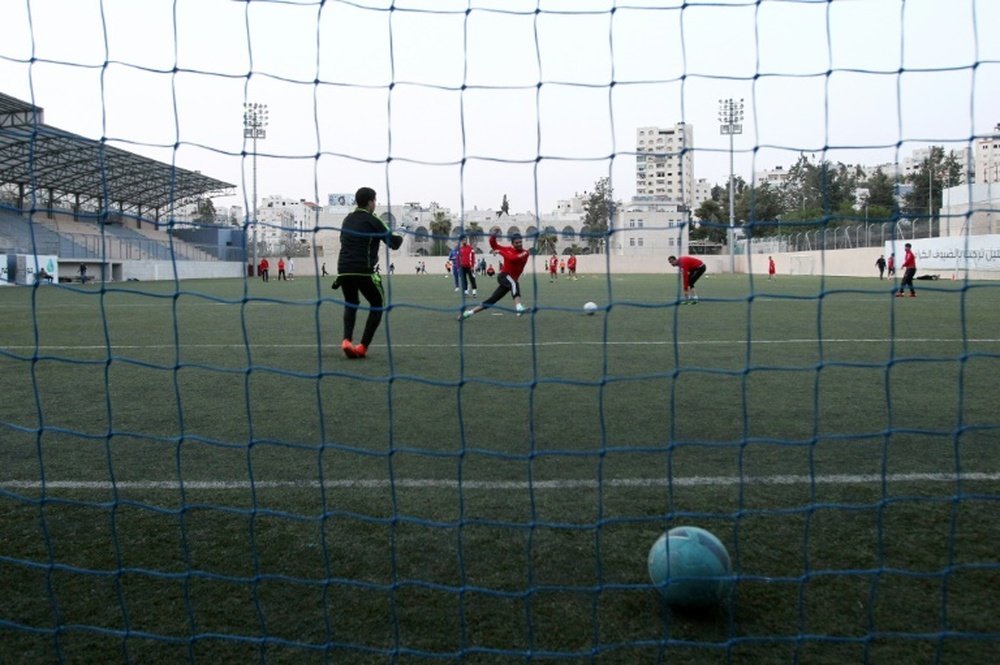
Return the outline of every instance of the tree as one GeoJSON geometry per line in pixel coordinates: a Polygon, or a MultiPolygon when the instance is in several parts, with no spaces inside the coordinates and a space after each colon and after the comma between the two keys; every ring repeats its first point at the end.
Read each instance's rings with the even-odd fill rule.
{"type": "Polygon", "coordinates": [[[449,243],[449,238],[452,226],[452,223],[447,214],[441,211],[436,211],[433,217],[429,224],[431,234],[433,239],[431,255],[442,256],[448,255],[450,250],[449,243]]]}
{"type": "Polygon", "coordinates": [[[487,234],[477,221],[471,221],[464,228],[464,233],[469,239],[470,244],[477,252],[480,251],[479,244],[487,234]]]}
{"type": "Polygon", "coordinates": [[[879,168],[863,185],[868,191],[868,197],[867,201],[869,209],[878,207],[893,210],[896,206],[896,200],[895,195],[896,189],[893,180],[879,168]]]}
{"type": "Polygon", "coordinates": [[[943,189],[960,184],[962,176],[962,165],[953,153],[945,157],[943,146],[932,146],[928,157],[921,165],[920,169],[906,178],[907,182],[912,185],[912,189],[904,198],[904,214],[911,218],[933,219],[940,208],[943,189]]]}
{"type": "MultiPolygon", "coordinates": [[[[700,221],[690,229],[689,236],[690,240],[705,240],[715,243],[724,243],[727,236],[728,213],[724,211],[718,200],[711,198],[704,201],[694,212],[695,217],[700,221]]],[[[713,194],[721,188],[717,187],[713,189],[713,194]]]]}
{"type": "Polygon", "coordinates": [[[852,204],[854,192],[857,187],[857,179],[843,163],[834,164],[828,161],[814,162],[803,154],[797,163],[789,169],[789,175],[782,188],[782,204],[785,211],[783,219],[814,220],[829,219],[831,215],[842,209],[844,202],[852,204]]]}
{"type": "Polygon", "coordinates": [[[608,177],[602,177],[595,182],[594,190],[584,204],[585,216],[581,231],[581,235],[586,242],[591,253],[600,253],[606,245],[610,221],[615,212],[616,207],[613,197],[613,191],[608,177]]]}
{"type": "Polygon", "coordinates": [[[538,254],[551,254],[555,252],[558,239],[556,235],[549,232],[542,231],[538,234],[536,245],[536,250],[538,254]]]}
{"type": "Polygon", "coordinates": [[[198,200],[197,205],[197,212],[195,222],[202,224],[214,224],[216,212],[212,199],[207,198],[198,200]]]}
{"type": "Polygon", "coordinates": [[[741,220],[749,235],[757,236],[778,234],[779,230],[777,222],[784,211],[782,204],[781,192],[765,183],[759,186],[745,187],[736,202],[737,219],[741,220]]]}

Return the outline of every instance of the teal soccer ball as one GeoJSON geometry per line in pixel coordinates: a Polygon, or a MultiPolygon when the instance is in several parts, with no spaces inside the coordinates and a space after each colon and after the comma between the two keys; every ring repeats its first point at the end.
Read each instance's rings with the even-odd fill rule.
{"type": "Polygon", "coordinates": [[[681,607],[702,607],[717,604],[727,595],[731,586],[731,561],[727,550],[718,538],[706,530],[691,526],[678,526],[660,536],[649,551],[647,564],[650,579],[669,605],[681,607]]]}

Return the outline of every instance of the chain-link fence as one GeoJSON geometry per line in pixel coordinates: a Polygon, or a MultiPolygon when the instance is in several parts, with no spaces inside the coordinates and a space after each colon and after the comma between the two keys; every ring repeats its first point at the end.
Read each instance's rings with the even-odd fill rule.
{"type": "MultiPolygon", "coordinates": [[[[921,220],[902,220],[894,222],[843,225],[830,228],[821,228],[789,234],[781,234],[750,239],[749,251],[756,254],[767,253],[814,251],[871,247],[883,247],[885,243],[893,240],[902,241],[938,236],[938,220],[919,219],[921,220]]],[[[744,251],[746,250],[746,241],[741,241],[744,251]]]]}

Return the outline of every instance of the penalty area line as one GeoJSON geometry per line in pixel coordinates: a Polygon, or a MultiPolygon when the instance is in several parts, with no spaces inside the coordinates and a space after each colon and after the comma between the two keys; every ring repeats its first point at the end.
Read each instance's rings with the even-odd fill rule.
{"type": "Polygon", "coordinates": [[[322,487],[326,489],[424,489],[505,491],[617,488],[695,487],[706,486],[722,487],[744,485],[850,485],[886,483],[925,483],[990,482],[1000,481],[1000,473],[967,472],[958,474],[952,473],[842,474],[808,475],[732,476],[695,476],[672,478],[629,478],[597,480],[589,479],[561,479],[533,481],[489,481],[416,478],[412,479],[341,479],[321,481],[271,480],[250,481],[246,480],[196,480],[180,482],[175,480],[119,481],[87,481],[59,480],[55,481],[17,480],[0,481],[0,490],[31,490],[50,489],[83,490],[168,490],[203,491],[262,489],[309,489],[322,487]]]}

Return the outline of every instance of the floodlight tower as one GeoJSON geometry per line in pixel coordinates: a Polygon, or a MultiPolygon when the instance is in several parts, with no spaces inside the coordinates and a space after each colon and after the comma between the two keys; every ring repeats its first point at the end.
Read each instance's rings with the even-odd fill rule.
{"type": "Polygon", "coordinates": [[[730,162],[729,189],[729,218],[728,237],[730,257],[730,271],[735,273],[735,249],[734,174],[734,135],[742,133],[742,121],[744,117],[744,101],[742,97],[738,101],[731,98],[719,100],[719,110],[720,132],[723,136],[729,134],[730,162]]]}
{"type": "Polygon", "coordinates": [[[252,139],[252,185],[253,189],[252,196],[252,240],[253,274],[256,274],[258,262],[257,227],[257,139],[262,140],[266,138],[266,129],[268,122],[268,108],[266,104],[254,102],[244,102],[244,139],[252,139]]]}

